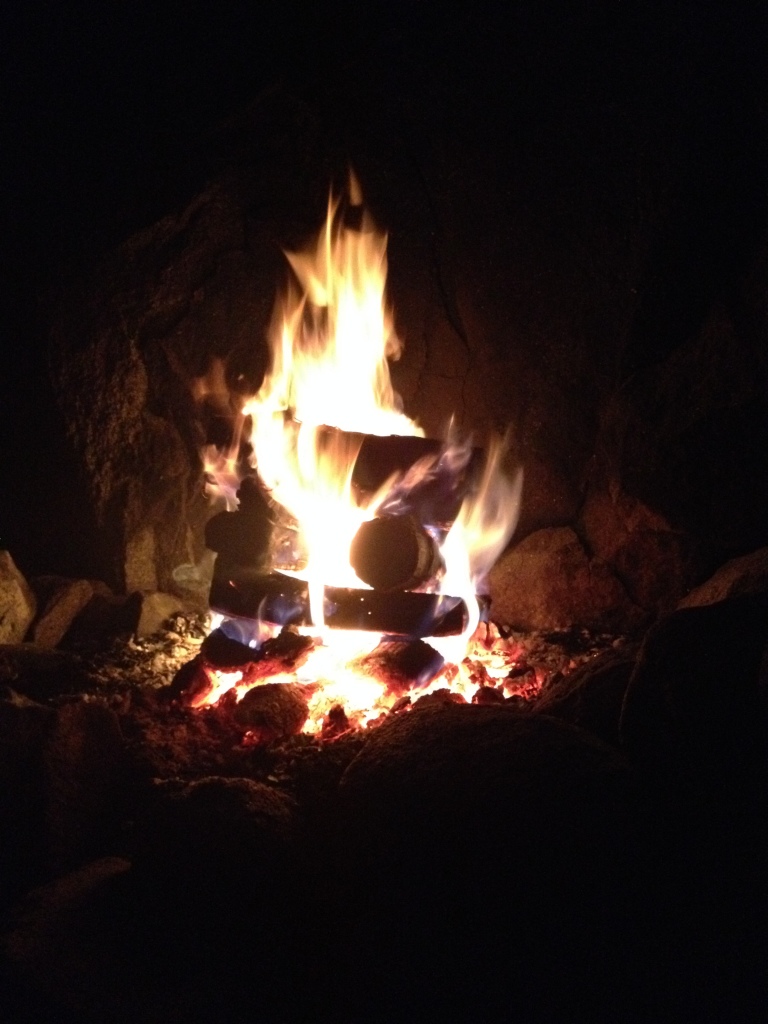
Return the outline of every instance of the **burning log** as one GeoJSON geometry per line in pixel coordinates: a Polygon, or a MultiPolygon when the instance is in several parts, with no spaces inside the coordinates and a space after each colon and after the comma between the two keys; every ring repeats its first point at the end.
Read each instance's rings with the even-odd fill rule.
{"type": "Polygon", "coordinates": [[[350,548],[350,564],[360,579],[379,591],[409,590],[422,585],[435,576],[443,565],[437,543],[427,530],[411,516],[383,516],[363,523],[357,531],[350,548]]]}
{"type": "Polygon", "coordinates": [[[278,573],[245,572],[232,579],[215,574],[212,582],[209,599],[211,609],[222,614],[254,619],[258,618],[268,622],[304,626],[311,624],[307,583],[278,573]]]}
{"type": "Polygon", "coordinates": [[[481,472],[485,457],[484,449],[472,448],[464,466],[455,459],[448,461],[440,458],[445,448],[444,441],[409,435],[393,435],[383,436],[343,431],[330,427],[323,427],[318,433],[318,445],[320,452],[344,443],[359,448],[352,475],[352,486],[359,496],[369,496],[375,493],[394,476],[405,477],[421,462],[425,467],[425,473],[413,477],[398,498],[405,510],[414,513],[421,522],[448,524],[455,519],[465,495],[472,489],[481,472]]]}
{"type": "Polygon", "coordinates": [[[411,637],[431,637],[457,635],[463,632],[468,622],[468,608],[461,598],[422,593],[406,592],[393,593],[345,588],[325,587],[325,623],[332,628],[362,630],[411,637]]]}
{"type": "MultiPolygon", "coordinates": [[[[412,637],[447,636],[461,634],[468,624],[468,609],[462,598],[404,591],[388,592],[325,586],[324,623],[332,629],[350,629],[412,637]]],[[[210,594],[210,607],[216,612],[275,623],[302,626],[312,625],[307,584],[302,581],[276,573],[229,580],[214,577],[210,594]]]]}

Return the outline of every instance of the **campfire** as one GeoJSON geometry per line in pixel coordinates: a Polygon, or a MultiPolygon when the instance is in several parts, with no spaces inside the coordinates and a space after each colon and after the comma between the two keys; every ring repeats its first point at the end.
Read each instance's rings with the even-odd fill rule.
{"type": "MultiPolygon", "coordinates": [[[[518,514],[522,473],[505,474],[505,442],[495,437],[481,450],[449,423],[441,439],[426,438],[418,423],[407,416],[391,381],[389,363],[403,351],[386,300],[386,236],[377,231],[363,207],[359,184],[351,175],[347,197],[329,199],[325,225],[306,252],[286,254],[294,277],[275,314],[271,331],[271,365],[257,394],[234,402],[231,439],[225,448],[209,446],[204,455],[210,494],[223,507],[207,522],[206,543],[217,555],[210,593],[214,632],[182,694],[193,708],[242,699],[256,686],[285,683],[300,687],[309,704],[305,732],[367,724],[417,696],[448,690],[457,700],[473,700],[480,686],[500,698],[520,691],[509,647],[487,622],[486,575],[513,533],[518,514]]],[[[212,392],[206,380],[197,382],[203,400],[212,392]]]]}

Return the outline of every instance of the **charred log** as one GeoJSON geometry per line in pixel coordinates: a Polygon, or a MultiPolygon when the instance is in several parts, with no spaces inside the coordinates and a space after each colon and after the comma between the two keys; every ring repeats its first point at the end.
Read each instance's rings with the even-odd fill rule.
{"type": "Polygon", "coordinates": [[[463,599],[432,594],[407,592],[386,593],[377,591],[346,588],[325,587],[325,623],[333,629],[353,629],[412,637],[449,636],[463,633],[468,621],[468,611],[463,599]]]}
{"type": "Polygon", "coordinates": [[[223,614],[252,619],[258,619],[278,624],[311,625],[307,583],[278,573],[242,573],[231,579],[217,571],[212,582],[209,603],[212,610],[223,614]]]}
{"type": "Polygon", "coordinates": [[[239,511],[223,511],[213,516],[205,526],[205,544],[212,550],[231,563],[256,568],[266,568],[269,561],[273,524],[268,518],[239,511]]]}
{"type": "MultiPolygon", "coordinates": [[[[462,598],[404,591],[390,592],[325,586],[325,625],[335,629],[352,629],[411,637],[447,636],[463,633],[468,621],[468,609],[462,598]]],[[[307,626],[312,624],[307,583],[278,573],[254,574],[233,579],[214,577],[210,594],[210,606],[212,610],[226,615],[265,621],[283,625],[307,626]]]]}
{"type": "Polygon", "coordinates": [[[238,510],[220,512],[209,520],[205,528],[205,540],[207,547],[216,552],[227,566],[239,566],[268,571],[276,552],[283,562],[295,562],[295,551],[288,557],[283,550],[286,546],[285,535],[295,533],[296,523],[285,509],[273,500],[257,476],[248,476],[243,479],[237,492],[238,510]]]}
{"type": "Polygon", "coordinates": [[[369,497],[395,476],[408,481],[406,486],[395,488],[398,511],[412,513],[422,522],[448,525],[455,519],[464,497],[472,490],[482,470],[485,455],[481,448],[472,448],[465,462],[445,458],[443,441],[415,436],[399,435],[382,436],[342,431],[324,426],[318,433],[318,445],[321,452],[345,443],[352,451],[356,446],[358,451],[352,475],[352,487],[359,498],[369,497]]]}
{"type": "Polygon", "coordinates": [[[422,585],[435,576],[443,565],[437,543],[427,530],[411,516],[383,516],[363,523],[357,531],[350,548],[350,563],[359,578],[376,590],[387,591],[412,589],[422,585]]]}

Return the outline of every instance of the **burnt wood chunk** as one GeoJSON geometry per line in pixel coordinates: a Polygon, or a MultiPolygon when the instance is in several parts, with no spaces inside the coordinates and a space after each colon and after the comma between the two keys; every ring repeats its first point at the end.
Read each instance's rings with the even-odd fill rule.
{"type": "Polygon", "coordinates": [[[362,523],[350,546],[350,564],[359,578],[376,590],[386,591],[399,590],[409,590],[425,583],[437,574],[442,565],[442,561],[437,543],[427,530],[411,516],[385,516],[362,523]]]}
{"type": "Polygon", "coordinates": [[[309,712],[303,688],[297,685],[285,683],[265,683],[252,687],[235,706],[232,712],[233,717],[238,724],[252,733],[254,739],[264,743],[279,741],[300,733],[307,719],[309,712]]]}
{"type": "Polygon", "coordinates": [[[255,659],[256,653],[254,649],[243,643],[228,636],[220,627],[210,633],[204,640],[201,646],[200,653],[205,664],[211,668],[224,671],[231,671],[242,668],[255,659]]]}
{"type": "Polygon", "coordinates": [[[389,693],[401,696],[413,688],[425,686],[443,669],[444,659],[436,650],[423,640],[417,639],[404,641],[387,639],[382,641],[373,651],[357,660],[355,667],[385,683],[389,693]]]}
{"type": "Polygon", "coordinates": [[[257,567],[265,566],[268,560],[273,526],[272,522],[263,515],[239,511],[223,511],[213,516],[207,523],[205,529],[205,545],[225,558],[238,564],[257,567]]]}

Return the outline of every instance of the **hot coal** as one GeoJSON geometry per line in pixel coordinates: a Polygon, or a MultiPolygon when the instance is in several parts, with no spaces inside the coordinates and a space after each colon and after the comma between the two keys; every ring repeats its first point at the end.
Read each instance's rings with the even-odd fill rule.
{"type": "Polygon", "coordinates": [[[251,733],[254,741],[265,743],[280,741],[299,734],[307,720],[309,712],[304,687],[285,683],[265,683],[252,687],[233,708],[232,715],[236,722],[251,733]]]}
{"type": "Polygon", "coordinates": [[[444,659],[434,648],[422,640],[390,640],[382,641],[371,653],[360,658],[355,663],[355,667],[386,683],[388,692],[403,695],[412,688],[426,685],[440,672],[444,664],[444,659]]]}

